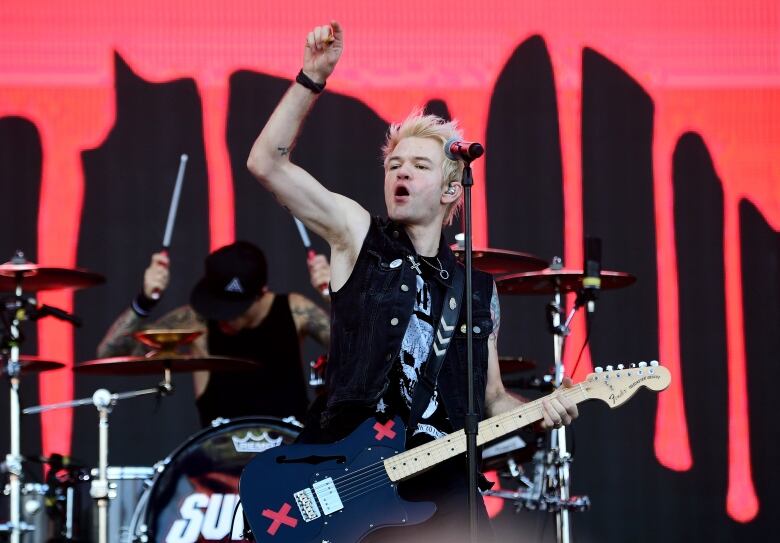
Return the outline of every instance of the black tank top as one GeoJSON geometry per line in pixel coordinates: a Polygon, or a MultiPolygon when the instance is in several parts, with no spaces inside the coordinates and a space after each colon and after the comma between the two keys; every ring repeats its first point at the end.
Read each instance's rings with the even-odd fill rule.
{"type": "Polygon", "coordinates": [[[222,333],[216,321],[208,321],[208,348],[210,354],[256,360],[262,364],[258,369],[247,372],[211,372],[205,392],[196,400],[202,426],[208,426],[216,417],[229,418],[257,415],[284,417],[293,415],[299,420],[303,420],[308,404],[306,385],[302,368],[299,340],[294,321],[289,308],[288,295],[276,294],[268,314],[258,327],[242,330],[236,336],[222,333]]]}

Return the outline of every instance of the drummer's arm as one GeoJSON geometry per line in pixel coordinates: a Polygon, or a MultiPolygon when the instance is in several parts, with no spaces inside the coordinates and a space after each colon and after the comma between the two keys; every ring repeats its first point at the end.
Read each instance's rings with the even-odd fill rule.
{"type": "Polygon", "coordinates": [[[121,313],[111,326],[106,334],[99,344],[97,350],[97,357],[102,358],[120,356],[141,355],[144,351],[143,346],[132,337],[133,333],[149,327],[148,319],[141,317],[131,307],[121,313]]]}
{"type": "Polygon", "coordinates": [[[189,305],[174,309],[156,321],[151,323],[131,308],[122,313],[112,325],[108,332],[98,346],[97,355],[100,358],[119,356],[142,355],[148,349],[132,337],[134,332],[152,328],[167,329],[193,329],[205,331],[206,327],[204,322],[189,305]]]}
{"type": "Polygon", "coordinates": [[[299,337],[302,338],[307,336],[312,338],[323,346],[328,348],[330,341],[330,320],[328,315],[323,309],[307,298],[297,293],[290,293],[288,297],[290,309],[299,337]]]}

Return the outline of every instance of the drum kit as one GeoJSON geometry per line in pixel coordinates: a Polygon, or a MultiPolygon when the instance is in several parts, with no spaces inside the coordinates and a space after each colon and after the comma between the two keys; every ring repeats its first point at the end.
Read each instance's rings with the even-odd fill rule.
{"type": "MultiPolygon", "coordinates": [[[[193,436],[155,466],[129,467],[109,466],[109,415],[118,401],[141,396],[163,397],[174,393],[172,374],[177,372],[250,370],[256,365],[253,361],[215,356],[192,356],[179,353],[202,332],[194,330],[145,330],[134,337],[152,350],[146,356],[105,358],[75,364],[73,372],[95,375],[162,375],[162,381],[155,387],[118,393],[99,388],[88,398],[21,409],[19,397],[20,376],[64,368],[64,364],[20,354],[24,338],[23,322],[50,316],[79,325],[78,318],[60,309],[38,304],[36,293],[43,290],[88,288],[105,282],[103,276],[86,270],[39,266],[26,260],[20,251],[10,262],[0,265],[1,316],[0,371],[8,379],[10,400],[10,451],[6,456],[7,483],[5,489],[10,508],[7,522],[0,524],[0,535],[13,543],[96,541],[100,543],[176,541],[242,540],[244,529],[237,487],[242,469],[255,454],[271,447],[292,442],[302,429],[296,420],[254,416],[228,420],[220,419],[193,436]],[[97,469],[82,465],[63,455],[23,457],[20,448],[21,415],[92,404],[98,410],[99,460],[97,469]],[[45,483],[29,481],[24,463],[44,463],[48,468],[45,483]]],[[[559,541],[569,541],[569,512],[588,508],[588,498],[569,496],[569,467],[572,460],[567,448],[565,427],[541,433],[525,430],[484,449],[483,470],[497,470],[516,481],[518,489],[489,491],[485,494],[512,502],[517,510],[543,510],[556,514],[559,541]]],[[[528,253],[486,248],[473,250],[474,267],[495,275],[499,294],[552,295],[550,324],[554,339],[555,369],[549,376],[526,377],[537,364],[522,357],[501,357],[498,363],[507,386],[546,392],[560,386],[563,375],[562,348],[575,308],[564,322],[564,295],[571,292],[581,293],[586,275],[582,270],[563,269],[559,258],[551,264],[528,253]]],[[[631,274],[599,270],[601,289],[620,289],[636,281],[631,274]]],[[[324,359],[312,363],[311,386],[321,386],[324,359]]],[[[462,250],[454,246],[456,257],[463,258],[462,250]]]]}
{"type": "Polygon", "coordinates": [[[129,467],[109,466],[109,415],[118,401],[141,396],[164,397],[174,392],[172,374],[177,372],[212,371],[246,371],[257,367],[254,361],[214,356],[190,356],[179,352],[202,333],[195,330],[145,330],[134,337],[152,350],[146,356],[105,358],[76,364],[73,372],[95,375],[162,375],[162,380],[156,387],[117,393],[98,388],[91,397],[60,403],[21,408],[19,396],[20,377],[63,368],[63,363],[20,354],[24,338],[23,322],[51,316],[79,325],[78,318],[62,310],[37,303],[36,293],[43,290],[88,288],[105,282],[103,276],[86,270],[46,267],[27,261],[19,251],[10,262],[0,265],[0,330],[0,372],[8,378],[10,399],[10,449],[3,467],[7,474],[8,520],[0,525],[0,538],[15,543],[74,542],[186,541],[240,539],[243,532],[243,519],[238,504],[238,480],[244,465],[259,451],[293,441],[301,430],[299,422],[268,417],[248,417],[214,421],[212,427],[197,433],[165,459],[150,467],[129,467]],[[21,454],[21,416],[91,404],[98,410],[99,466],[91,469],[63,455],[25,456],[21,454]],[[32,481],[28,464],[44,464],[47,468],[45,482],[32,481]]]}

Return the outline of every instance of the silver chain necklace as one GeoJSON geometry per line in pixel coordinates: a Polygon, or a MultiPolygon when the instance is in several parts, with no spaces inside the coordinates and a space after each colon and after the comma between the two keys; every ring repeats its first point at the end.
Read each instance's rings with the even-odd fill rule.
{"type": "Polygon", "coordinates": [[[437,255],[436,259],[440,267],[437,267],[430,262],[424,257],[420,255],[420,260],[424,263],[438,272],[442,280],[447,280],[450,275],[448,271],[444,268],[437,255]]]}

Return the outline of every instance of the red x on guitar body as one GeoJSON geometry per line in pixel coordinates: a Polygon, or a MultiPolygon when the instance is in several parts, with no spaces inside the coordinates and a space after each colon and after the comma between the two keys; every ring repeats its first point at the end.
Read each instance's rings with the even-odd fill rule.
{"type": "Polygon", "coordinates": [[[295,518],[288,516],[288,514],[291,509],[291,505],[285,502],[278,512],[268,509],[263,510],[262,515],[267,518],[272,519],[272,523],[267,530],[267,533],[274,536],[282,524],[284,524],[292,528],[296,527],[298,522],[295,518]]]}
{"type": "Polygon", "coordinates": [[[395,438],[396,434],[392,429],[395,424],[394,420],[389,420],[384,424],[379,423],[381,422],[376,422],[373,427],[377,432],[375,439],[379,441],[386,437],[389,439],[395,438]]]}

